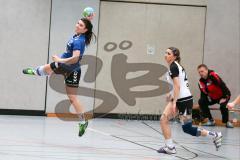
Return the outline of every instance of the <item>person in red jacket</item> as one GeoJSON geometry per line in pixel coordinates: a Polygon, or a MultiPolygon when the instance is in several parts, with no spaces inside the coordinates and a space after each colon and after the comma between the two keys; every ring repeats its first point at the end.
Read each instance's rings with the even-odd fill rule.
{"type": "Polygon", "coordinates": [[[222,116],[222,122],[225,123],[227,128],[233,128],[233,124],[229,121],[229,117],[228,108],[226,107],[229,101],[231,96],[231,92],[230,91],[227,87],[225,83],[220,77],[217,73],[212,70],[209,70],[207,66],[204,64],[202,64],[198,66],[198,72],[201,78],[200,77],[199,84],[199,88],[201,92],[200,98],[198,102],[202,113],[203,118],[208,118],[207,122],[202,125],[207,126],[215,126],[215,122],[211,114],[209,107],[209,105],[220,104],[220,109],[222,116]]]}

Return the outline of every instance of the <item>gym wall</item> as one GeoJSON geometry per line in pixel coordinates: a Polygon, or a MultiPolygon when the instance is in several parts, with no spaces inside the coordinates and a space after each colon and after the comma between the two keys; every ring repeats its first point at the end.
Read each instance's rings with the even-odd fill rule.
{"type": "MultiPolygon", "coordinates": [[[[177,47],[181,50],[182,63],[188,73],[188,77],[192,91],[197,94],[197,85],[193,84],[198,80],[196,69],[191,66],[196,66],[202,62],[203,58],[204,36],[206,7],[202,6],[189,5],[161,4],[134,3],[124,2],[120,2],[102,1],[100,9],[99,37],[98,42],[98,51],[97,56],[105,62],[101,72],[97,77],[96,90],[106,91],[113,94],[118,100],[117,106],[110,106],[96,111],[104,113],[112,108],[111,113],[151,114],[161,114],[166,103],[165,100],[166,95],[169,91],[166,81],[166,77],[167,65],[164,59],[165,49],[171,46],[177,47]],[[111,50],[111,43],[115,43],[117,47],[111,50]],[[143,76],[148,72],[153,75],[143,76]],[[126,47],[128,43],[132,43],[130,47],[126,47]]],[[[96,99],[95,107],[99,106],[101,102],[96,99]]]]}
{"type": "Polygon", "coordinates": [[[1,57],[0,62],[0,109],[9,109],[44,110],[45,106],[46,82],[46,78],[26,76],[22,74],[22,69],[30,66],[34,66],[38,64],[46,64],[48,55],[49,34],[50,12],[50,8],[51,0],[37,1],[39,0],[26,0],[22,1],[16,0],[0,0],[0,50],[1,57]]]}
{"type": "MultiPolygon", "coordinates": [[[[209,67],[211,69],[215,70],[222,78],[226,83],[232,93],[232,101],[238,95],[240,94],[240,0],[209,0],[207,7],[208,7],[206,21],[205,45],[204,50],[204,61],[209,67]]],[[[220,110],[213,113],[215,113],[220,119],[221,117],[220,110]]]]}
{"type": "MultiPolygon", "coordinates": [[[[79,98],[88,111],[95,109],[95,113],[124,113],[157,114],[163,110],[165,93],[159,96],[144,98],[137,98],[135,104],[127,95],[119,96],[124,93],[117,93],[115,88],[118,84],[113,85],[112,74],[112,58],[121,54],[127,55],[127,63],[148,63],[157,64],[166,66],[163,57],[166,47],[173,46],[180,47],[183,59],[182,63],[186,68],[189,77],[191,88],[196,100],[198,99],[199,93],[197,86],[198,75],[196,69],[199,63],[206,63],[212,69],[216,70],[231,89],[233,98],[240,93],[240,54],[239,11],[240,5],[238,0],[123,0],[119,2],[93,0],[89,1],[81,0],[47,0],[43,1],[31,0],[20,1],[16,0],[0,0],[1,33],[0,42],[2,59],[0,59],[1,70],[0,85],[0,109],[9,109],[40,110],[49,113],[55,113],[57,104],[63,100],[67,99],[66,93],[60,93],[51,86],[48,80],[46,89],[46,78],[40,77],[31,77],[22,75],[21,70],[28,66],[34,66],[51,62],[52,54],[60,54],[65,51],[66,42],[73,33],[76,21],[81,17],[82,9],[89,5],[95,8],[97,15],[94,20],[95,32],[98,36],[98,43],[92,44],[86,51],[85,63],[89,63],[95,55],[99,58],[98,64],[91,62],[92,69],[89,73],[96,73],[100,69],[95,82],[93,77],[86,77],[87,65],[83,66],[80,86],[83,87],[79,93],[79,98]],[[111,41],[117,45],[117,49],[108,52],[104,46],[111,41]],[[119,49],[120,43],[124,40],[131,41],[132,47],[124,49],[125,44],[119,49]],[[106,100],[102,108],[97,108],[106,100]],[[90,90],[96,88],[97,92],[90,90]],[[97,98],[93,99],[94,93],[97,98]],[[165,13],[170,14],[169,18],[165,13]]],[[[131,88],[136,91],[156,89],[156,86],[147,85],[131,88]]],[[[138,72],[134,70],[126,76],[130,78],[141,76],[147,72],[143,71],[138,72]]],[[[121,66],[119,70],[124,70],[126,66],[121,66]]],[[[60,108],[57,112],[67,112],[60,108]]],[[[119,78],[115,72],[114,79],[119,78]]],[[[163,74],[160,79],[165,82],[163,74]]],[[[54,78],[50,78],[54,83],[54,78]]],[[[220,112],[215,112],[219,116],[220,112]]]]}

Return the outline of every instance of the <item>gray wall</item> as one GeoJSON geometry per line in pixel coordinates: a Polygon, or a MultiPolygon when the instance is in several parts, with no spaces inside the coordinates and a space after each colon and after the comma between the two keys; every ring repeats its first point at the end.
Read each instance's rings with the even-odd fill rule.
{"type": "MultiPolygon", "coordinates": [[[[0,107],[10,109],[32,109],[43,110],[45,102],[46,79],[37,77],[28,77],[21,74],[21,69],[28,66],[33,66],[51,61],[51,55],[63,53],[65,49],[66,42],[73,32],[75,23],[81,16],[82,9],[86,6],[91,6],[96,9],[97,15],[94,21],[95,33],[97,33],[98,29],[99,13],[98,8],[101,1],[97,0],[86,1],[84,0],[53,0],[52,13],[52,20],[50,34],[50,60],[47,59],[48,55],[50,10],[50,0],[39,1],[37,0],[26,0],[22,1],[14,0],[0,0],[0,20],[1,25],[0,34],[0,53],[5,59],[0,59],[1,72],[0,85],[0,107]],[[12,45],[8,44],[11,39],[12,45]]],[[[133,0],[137,2],[149,2],[175,4],[208,6],[207,7],[204,49],[204,57],[203,62],[207,64],[211,68],[217,71],[226,82],[231,90],[234,98],[240,91],[240,47],[239,49],[240,39],[239,9],[240,7],[239,0],[147,0],[133,0]]],[[[57,92],[53,90],[48,85],[47,92],[47,112],[51,113],[55,111],[56,104],[60,101],[66,99],[66,95],[57,92]]],[[[93,109],[94,101],[90,92],[91,97],[79,96],[81,101],[88,110],[93,109]]],[[[81,86],[85,86],[88,88],[94,88],[95,82],[87,83],[83,80],[87,67],[83,65],[83,72],[81,82],[81,86]]],[[[87,49],[86,54],[91,55],[96,55],[97,51],[97,44],[93,44],[90,48],[87,49]]],[[[157,106],[157,104],[153,103],[156,110],[162,109],[163,106],[157,106]]],[[[104,59],[103,63],[110,63],[110,59],[104,59]]],[[[195,90],[192,92],[196,93],[199,91],[195,90]]],[[[132,14],[138,14],[136,11],[132,14]]],[[[101,85],[100,81],[97,85],[101,85]]],[[[195,96],[199,96],[197,93],[195,96]]]]}
{"type": "Polygon", "coordinates": [[[50,0],[38,1],[40,0],[25,0],[21,1],[17,0],[0,0],[0,53],[1,57],[0,62],[0,109],[15,109],[38,110],[44,110],[45,104],[45,98],[46,78],[29,77],[22,74],[22,69],[30,66],[34,66],[37,64],[43,64],[47,62],[49,33],[50,11],[50,0]]]}
{"type": "MultiPolygon", "coordinates": [[[[218,72],[232,92],[232,99],[236,97],[240,92],[240,13],[239,15],[240,9],[240,0],[209,0],[207,5],[208,9],[207,12],[205,42],[204,58],[204,62],[212,69],[218,72]]],[[[219,115],[219,111],[215,113],[219,115]]]]}
{"type": "Polygon", "coordinates": [[[204,58],[204,62],[211,68],[217,71],[222,77],[224,79],[231,90],[234,98],[240,92],[240,66],[239,68],[240,60],[240,39],[239,35],[240,33],[239,16],[240,4],[239,0],[208,0],[208,6],[206,26],[204,58]]]}
{"type": "MultiPolygon", "coordinates": [[[[203,58],[203,51],[204,35],[206,7],[152,4],[117,2],[101,2],[98,47],[98,57],[102,59],[104,63],[101,73],[98,75],[96,85],[97,90],[107,91],[117,97],[119,101],[117,105],[110,113],[127,113],[135,114],[139,113],[151,114],[155,114],[162,110],[166,104],[165,99],[166,93],[170,91],[165,88],[166,78],[165,74],[168,67],[164,59],[164,53],[167,47],[172,46],[176,46],[181,49],[182,64],[187,71],[191,90],[196,94],[198,87],[195,83],[198,79],[196,69],[191,66],[196,66],[202,62],[203,58]],[[114,51],[108,51],[103,47],[109,42],[115,42],[118,46],[114,51]],[[124,40],[132,41],[132,46],[128,49],[122,49],[119,44],[124,40]],[[148,54],[148,50],[152,47],[155,52],[152,54],[148,54]],[[123,55],[127,58],[126,62],[120,60],[123,55]],[[147,75],[143,77],[149,70],[154,76],[147,75]],[[156,82],[160,77],[163,81],[156,82]],[[121,77],[126,77],[127,80],[121,79],[121,77]],[[144,67],[139,67],[141,62],[144,67]],[[135,77],[137,81],[133,82],[135,77]],[[117,56],[118,60],[114,61],[117,56]],[[126,69],[127,74],[124,73],[126,69]],[[124,9],[124,15],[122,12],[124,9]],[[154,67],[156,65],[156,71],[154,67]],[[132,67],[136,67],[134,70],[132,67]],[[148,94],[145,96],[142,94],[148,94]],[[157,92],[154,91],[156,88],[157,92]]],[[[94,112],[108,112],[112,106],[96,110],[94,112]]],[[[97,100],[95,108],[100,104],[97,100]]]]}
{"type": "MultiPolygon", "coordinates": [[[[217,1],[219,0],[201,1],[178,1],[174,0],[168,1],[161,0],[157,1],[153,0],[148,1],[144,0],[135,0],[136,2],[155,3],[161,3],[187,5],[197,5],[202,6],[202,5],[207,7],[206,22],[205,30],[204,53],[204,58],[200,60],[211,68],[217,71],[227,84],[231,90],[233,99],[240,92],[239,88],[240,88],[239,82],[240,78],[239,65],[240,61],[239,54],[240,56],[239,45],[240,44],[239,37],[239,0],[225,0],[217,1]]],[[[199,97],[199,92],[197,87],[197,81],[198,77],[196,69],[197,65],[195,63],[194,65],[189,65],[193,67],[188,69],[188,73],[192,75],[189,76],[194,76],[194,81],[190,78],[191,85],[196,86],[192,88],[195,98],[195,103],[199,97]]],[[[148,102],[149,106],[147,111],[144,113],[148,113],[152,111],[158,111],[158,109],[162,110],[164,106],[159,103],[159,107],[156,103],[155,104],[156,100],[149,99],[139,105],[141,106],[148,102]]],[[[117,108],[114,113],[127,113],[135,113],[138,109],[131,107],[130,109],[124,108],[124,106],[128,106],[123,104],[117,108]]],[[[109,83],[107,84],[103,84],[103,79],[107,79],[106,78],[101,78],[97,79],[101,82],[97,82],[97,88],[111,88],[109,83]]],[[[105,39],[109,38],[109,41],[113,41],[112,37],[114,37],[113,33],[107,29],[107,32],[112,33],[108,35],[102,35],[102,31],[99,36],[99,39],[105,38],[105,39]]],[[[184,64],[187,66],[194,60],[190,55],[189,57],[184,57],[184,64]]],[[[101,18],[100,20],[100,32],[106,28],[106,22],[103,26],[101,23],[104,18],[101,18]]],[[[100,53],[97,55],[106,59],[110,59],[107,55],[101,56],[104,54],[100,53]]],[[[122,39],[126,35],[125,32],[120,32],[122,39]]],[[[142,39],[138,37],[143,33],[139,33],[135,38],[138,39],[142,39]]],[[[108,76],[110,72],[106,70],[104,74],[108,76]]],[[[99,51],[104,47],[100,44],[99,44],[99,51]]],[[[138,12],[133,9],[133,13],[142,14],[138,12]]],[[[110,64],[109,61],[105,61],[106,66],[110,64]]],[[[194,42],[194,37],[186,37],[186,39],[191,38],[194,42]]],[[[167,38],[167,35],[162,35],[161,37],[167,38]]],[[[140,60],[139,55],[134,57],[140,60]]],[[[135,28],[137,30],[143,26],[140,26],[135,28]]],[[[184,51],[187,48],[179,48],[184,51]]],[[[147,26],[145,26],[144,33],[147,29],[147,26]]],[[[122,26],[119,28],[127,28],[120,24],[122,26]]],[[[106,13],[104,10],[99,13],[106,13]]],[[[113,25],[109,24],[111,29],[113,25]]],[[[217,112],[218,117],[220,112],[217,112]]],[[[139,41],[136,39],[135,43],[139,41]]],[[[109,77],[106,82],[112,82],[108,81],[109,77]]],[[[123,0],[127,2],[129,0],[123,0]]],[[[178,21],[177,19],[172,21],[178,21]]],[[[125,20],[124,23],[128,23],[125,20]]],[[[138,76],[138,73],[134,74],[138,76]]],[[[128,13],[126,9],[125,12],[128,13]]],[[[155,19],[157,22],[157,17],[155,19]]],[[[188,47],[191,48],[191,45],[188,47]]],[[[185,54],[184,52],[181,53],[185,54]]]]}

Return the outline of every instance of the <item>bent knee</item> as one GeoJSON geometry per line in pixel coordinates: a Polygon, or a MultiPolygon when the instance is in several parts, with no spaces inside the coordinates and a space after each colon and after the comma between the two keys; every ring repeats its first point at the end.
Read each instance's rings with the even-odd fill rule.
{"type": "Polygon", "coordinates": [[[193,127],[192,125],[192,121],[185,121],[182,126],[182,128],[184,132],[193,136],[198,136],[199,135],[198,131],[199,132],[197,127],[193,127]]]}

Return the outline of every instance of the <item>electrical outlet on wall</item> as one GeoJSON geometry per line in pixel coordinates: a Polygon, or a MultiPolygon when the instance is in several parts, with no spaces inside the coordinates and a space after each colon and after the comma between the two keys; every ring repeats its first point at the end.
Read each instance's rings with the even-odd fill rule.
{"type": "Polygon", "coordinates": [[[153,45],[149,45],[148,43],[147,48],[147,54],[150,55],[154,55],[155,53],[155,46],[153,45]]]}

